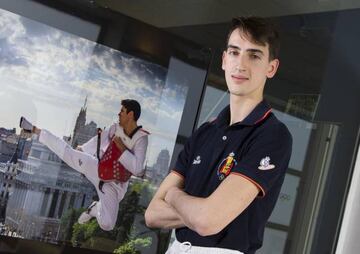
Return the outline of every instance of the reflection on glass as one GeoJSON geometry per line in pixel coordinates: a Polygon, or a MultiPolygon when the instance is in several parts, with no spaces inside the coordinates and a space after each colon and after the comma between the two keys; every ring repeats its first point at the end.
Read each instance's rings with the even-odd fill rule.
{"type": "Polygon", "coordinates": [[[289,174],[286,174],[284,182],[277,202],[272,214],[269,219],[269,222],[274,223],[280,224],[286,226],[290,226],[291,217],[293,212],[294,207],[300,178],[289,174]]]}
{"type": "Polygon", "coordinates": [[[293,137],[293,150],[292,154],[296,154],[296,156],[292,156],[289,164],[289,168],[296,170],[301,171],[303,170],[310,138],[311,133],[315,125],[312,123],[297,117],[275,110],[273,112],[277,117],[281,121],[285,123],[293,137]]]}
{"type": "Polygon", "coordinates": [[[277,254],[284,253],[284,250],[287,237],[287,233],[283,231],[267,228],[265,230],[264,236],[264,240],[262,248],[256,253],[260,254],[277,254]]]}
{"type": "MultiPolygon", "coordinates": [[[[55,243],[64,242],[77,246],[121,253],[127,248],[138,249],[154,249],[162,238],[166,239],[167,234],[145,228],[143,213],[156,188],[167,173],[175,142],[188,90],[186,81],[172,78],[167,69],[163,67],[75,36],[0,9],[0,80],[1,84],[0,99],[0,198],[1,234],[22,238],[46,241],[55,243]],[[77,224],[77,218],[91,202],[96,193],[92,185],[79,173],[68,166],[35,138],[30,138],[23,133],[19,135],[16,130],[20,116],[24,115],[36,125],[46,128],[75,147],[84,143],[94,136],[98,127],[110,126],[114,122],[120,109],[120,101],[126,98],[137,99],[142,106],[142,114],[138,123],[151,133],[146,160],[144,177],[131,177],[127,193],[121,202],[115,229],[109,232],[101,231],[95,219],[84,225],[77,224]]],[[[169,69],[185,64],[172,57],[170,61],[169,69]]]]}
{"type": "Polygon", "coordinates": [[[202,124],[207,121],[211,121],[212,119],[216,118],[223,108],[228,105],[229,99],[229,94],[228,92],[218,88],[216,88],[210,85],[207,85],[206,88],[204,96],[203,103],[201,107],[200,114],[198,122],[198,127],[202,124]]]}

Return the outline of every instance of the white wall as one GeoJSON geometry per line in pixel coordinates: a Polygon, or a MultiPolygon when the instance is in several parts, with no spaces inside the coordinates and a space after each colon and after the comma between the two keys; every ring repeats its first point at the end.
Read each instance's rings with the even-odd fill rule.
{"type": "Polygon", "coordinates": [[[359,239],[360,233],[360,194],[360,149],[358,149],[358,152],[350,188],[346,203],[345,211],[338,242],[336,250],[336,254],[350,254],[359,253],[360,249],[360,243],[359,239]]]}

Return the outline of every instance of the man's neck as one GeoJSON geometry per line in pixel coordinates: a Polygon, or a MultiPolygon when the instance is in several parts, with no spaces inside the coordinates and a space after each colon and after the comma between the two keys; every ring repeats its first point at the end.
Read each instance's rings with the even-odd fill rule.
{"type": "Polygon", "coordinates": [[[124,126],[122,126],[126,135],[130,136],[131,133],[132,135],[132,133],[138,126],[136,122],[130,122],[124,126]]]}
{"type": "Polygon", "coordinates": [[[230,113],[231,117],[229,125],[231,125],[235,123],[243,121],[254,109],[263,99],[263,97],[262,96],[258,98],[247,98],[239,96],[235,96],[231,95],[230,98],[230,113]]]}

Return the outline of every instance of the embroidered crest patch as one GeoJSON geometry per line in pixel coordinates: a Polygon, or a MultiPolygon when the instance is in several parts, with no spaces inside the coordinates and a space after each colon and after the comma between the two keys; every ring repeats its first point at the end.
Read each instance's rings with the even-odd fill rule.
{"type": "Polygon", "coordinates": [[[237,163],[235,159],[234,158],[235,155],[232,151],[220,164],[217,171],[217,175],[220,181],[222,181],[227,176],[230,174],[231,170],[237,163]]]}
{"type": "Polygon", "coordinates": [[[271,164],[270,163],[270,157],[268,156],[264,158],[260,161],[260,164],[258,168],[258,169],[263,170],[269,170],[275,168],[275,165],[271,164]]]}

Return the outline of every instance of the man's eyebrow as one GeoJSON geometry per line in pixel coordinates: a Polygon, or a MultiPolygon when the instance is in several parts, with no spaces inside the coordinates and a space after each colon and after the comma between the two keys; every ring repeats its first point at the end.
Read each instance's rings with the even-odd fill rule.
{"type": "MultiPolygon", "coordinates": [[[[246,49],[247,52],[256,53],[258,53],[264,55],[264,52],[262,50],[253,48],[249,48],[251,49],[246,49]]],[[[231,49],[241,50],[241,48],[237,46],[229,44],[226,49],[232,48],[231,49]]]]}
{"type": "Polygon", "coordinates": [[[233,45],[229,44],[229,46],[228,44],[226,49],[230,49],[229,48],[241,50],[240,47],[233,45]]]}

